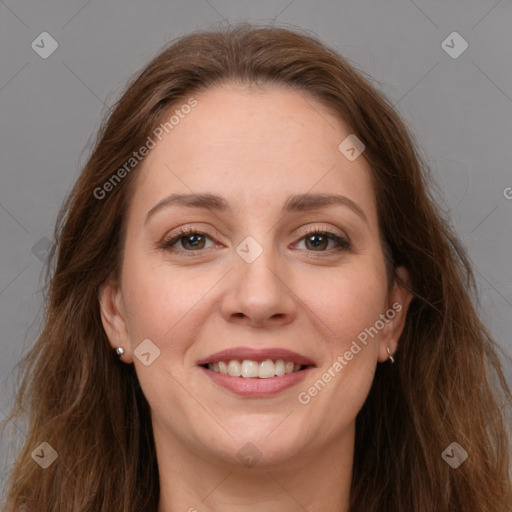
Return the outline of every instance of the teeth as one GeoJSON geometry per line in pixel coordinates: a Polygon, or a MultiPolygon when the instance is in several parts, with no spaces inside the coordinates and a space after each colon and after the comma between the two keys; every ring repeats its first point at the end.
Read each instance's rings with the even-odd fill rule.
{"type": "Polygon", "coordinates": [[[241,373],[242,377],[247,378],[259,377],[258,376],[258,363],[254,361],[250,360],[244,360],[242,363],[241,369],[241,373]]]}
{"type": "Polygon", "coordinates": [[[282,376],[299,371],[302,365],[289,361],[285,361],[280,359],[275,361],[271,360],[267,360],[260,362],[249,360],[243,360],[241,363],[239,360],[221,361],[217,363],[209,363],[208,368],[215,372],[229,375],[233,377],[254,378],[271,378],[275,376],[282,376]]]}
{"type": "Polygon", "coordinates": [[[275,365],[273,361],[271,360],[268,360],[264,361],[259,364],[258,375],[259,378],[270,378],[275,376],[275,365]]]}
{"type": "Polygon", "coordinates": [[[228,365],[227,372],[228,370],[228,375],[235,377],[237,377],[241,376],[241,365],[239,361],[237,360],[231,360],[228,365]]]}
{"type": "Polygon", "coordinates": [[[285,374],[285,362],[282,360],[277,360],[275,364],[275,375],[280,376],[286,375],[285,374]]]}

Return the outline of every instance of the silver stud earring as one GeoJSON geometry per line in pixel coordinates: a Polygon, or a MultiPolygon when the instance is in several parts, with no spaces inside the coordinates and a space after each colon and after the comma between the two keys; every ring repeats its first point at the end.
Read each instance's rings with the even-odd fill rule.
{"type": "Polygon", "coordinates": [[[125,351],[124,348],[120,347],[119,347],[115,349],[115,352],[118,357],[119,358],[123,355],[125,351]]]}
{"type": "Polygon", "coordinates": [[[387,348],[387,352],[389,356],[389,359],[391,362],[393,364],[395,360],[394,359],[388,346],[387,348]]]}

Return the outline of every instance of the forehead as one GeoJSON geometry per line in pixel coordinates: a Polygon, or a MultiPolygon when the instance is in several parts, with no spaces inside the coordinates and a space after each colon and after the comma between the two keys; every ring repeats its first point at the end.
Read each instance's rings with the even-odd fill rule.
{"type": "Polygon", "coordinates": [[[267,206],[279,202],[279,197],[295,193],[329,193],[336,191],[349,196],[372,214],[375,208],[369,167],[363,156],[351,162],[339,151],[338,146],[351,132],[344,122],[306,92],[275,85],[252,87],[226,83],[193,96],[196,103],[193,108],[181,108],[187,103],[187,99],[173,106],[164,118],[164,122],[174,116],[174,123],[167,126],[159,139],[154,137],[156,144],[142,164],[133,199],[133,207],[147,206],[171,192],[186,193],[215,192],[242,206],[267,206]]]}
{"type": "Polygon", "coordinates": [[[342,120],[329,113],[327,109],[305,92],[278,85],[251,86],[232,84],[225,84],[201,93],[196,97],[197,105],[172,131],[166,141],[172,144],[174,138],[174,150],[183,150],[189,153],[188,157],[201,157],[200,153],[194,150],[199,147],[214,150],[221,150],[224,159],[247,156],[256,161],[264,161],[269,157],[272,161],[302,157],[325,160],[333,145],[336,147],[340,132],[349,132],[342,120]],[[326,152],[323,158],[321,152],[326,152]]]}

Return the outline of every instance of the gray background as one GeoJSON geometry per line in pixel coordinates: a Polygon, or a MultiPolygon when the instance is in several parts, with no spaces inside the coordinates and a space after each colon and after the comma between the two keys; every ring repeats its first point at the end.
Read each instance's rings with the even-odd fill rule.
{"type": "MultiPolygon", "coordinates": [[[[228,0],[132,1],[69,0],[55,1],[0,0],[0,142],[1,146],[0,197],[0,326],[0,420],[11,405],[16,382],[14,366],[36,337],[41,317],[41,271],[47,239],[51,238],[57,212],[91,149],[91,142],[101,120],[120,93],[129,77],[171,40],[192,30],[249,21],[304,28],[341,52],[359,68],[370,74],[379,88],[392,100],[414,133],[438,183],[442,209],[466,247],[475,266],[481,297],[481,313],[497,340],[508,353],[512,353],[512,276],[511,253],[512,188],[512,6],[510,1],[373,0],[329,1],[283,0],[241,1],[228,0]],[[441,43],[456,30],[468,44],[467,50],[455,59],[444,50],[441,43]],[[40,33],[48,31],[58,43],[58,49],[45,60],[30,46],[34,40],[42,47],[40,33]]],[[[5,440],[0,446],[0,484],[11,461],[5,440]]],[[[462,50],[461,40],[447,38],[452,53],[462,50]]]]}

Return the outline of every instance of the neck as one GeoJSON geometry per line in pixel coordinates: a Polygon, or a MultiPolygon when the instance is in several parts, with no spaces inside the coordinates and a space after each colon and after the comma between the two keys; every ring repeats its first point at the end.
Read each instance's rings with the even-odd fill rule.
{"type": "Polygon", "coordinates": [[[352,469],[354,438],[354,428],[352,424],[334,444],[321,448],[308,449],[279,463],[246,467],[238,462],[233,464],[204,457],[199,453],[188,450],[183,444],[171,442],[155,433],[160,480],[160,498],[158,512],[200,512],[214,510],[245,512],[267,512],[273,510],[292,512],[303,510],[310,512],[349,512],[349,497],[352,469]]]}

